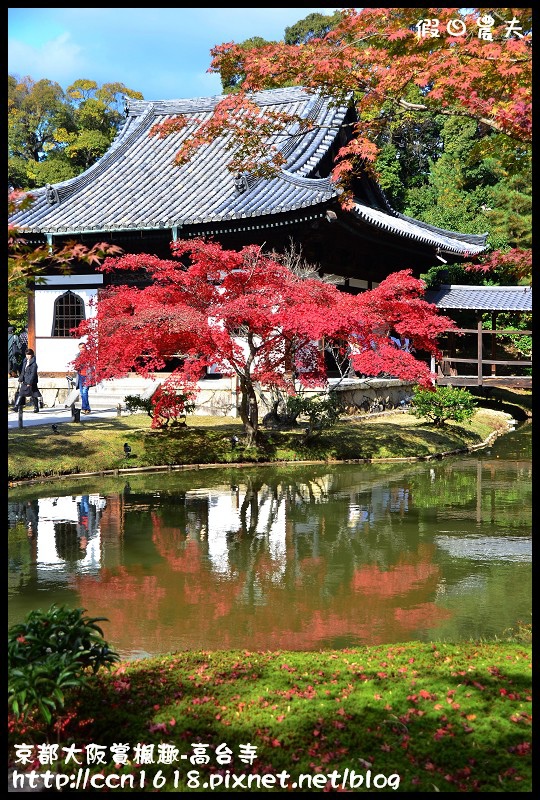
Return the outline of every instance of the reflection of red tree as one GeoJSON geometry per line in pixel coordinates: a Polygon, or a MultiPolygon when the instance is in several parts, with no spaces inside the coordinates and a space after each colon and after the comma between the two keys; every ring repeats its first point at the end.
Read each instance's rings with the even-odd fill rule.
{"type": "Polygon", "coordinates": [[[152,539],[160,555],[167,560],[173,570],[185,573],[197,573],[200,568],[200,549],[198,544],[195,540],[187,539],[184,533],[178,528],[163,527],[160,517],[156,514],[152,514],[152,539]]]}
{"type": "Polygon", "coordinates": [[[434,594],[440,575],[440,569],[432,560],[435,549],[432,545],[420,544],[416,553],[402,556],[396,565],[385,571],[374,565],[367,565],[355,571],[352,583],[353,590],[360,594],[372,613],[374,626],[381,627],[390,635],[402,629],[402,638],[409,638],[411,630],[433,628],[441,621],[451,616],[447,610],[426,599],[434,594]]]}
{"type": "Polygon", "coordinates": [[[436,623],[452,617],[452,612],[446,609],[437,606],[433,603],[425,603],[413,608],[405,609],[397,608],[394,613],[396,620],[405,631],[411,631],[417,629],[421,629],[432,628],[436,623]]]}
{"type": "Polygon", "coordinates": [[[368,565],[359,569],[355,570],[352,583],[354,591],[390,597],[398,595],[407,595],[417,587],[422,585],[429,581],[435,586],[439,573],[439,568],[431,562],[432,548],[430,553],[426,546],[420,545],[417,556],[413,563],[407,563],[407,558],[401,557],[396,566],[384,571],[373,565],[368,565]]]}
{"type": "Polygon", "coordinates": [[[208,559],[206,541],[187,539],[179,528],[164,527],[156,514],[152,532],[153,541],[163,561],[152,567],[153,575],[148,577],[143,566],[110,570],[103,568],[98,579],[82,575],[78,580],[81,601],[92,615],[107,617],[111,621],[103,625],[104,632],[112,646],[124,653],[133,651],[155,653],[188,649],[229,649],[233,648],[306,650],[332,646],[339,637],[353,643],[375,644],[409,640],[412,631],[433,628],[449,614],[431,601],[439,576],[439,569],[433,562],[434,547],[420,545],[418,551],[402,556],[397,563],[385,571],[375,564],[366,564],[354,571],[351,578],[336,585],[325,560],[311,557],[299,559],[294,555],[293,536],[287,535],[287,558],[282,562],[272,558],[264,547],[254,556],[249,569],[237,569],[216,576],[208,559]],[[284,568],[284,578],[276,580],[277,571],[284,568]]]}
{"type": "Polygon", "coordinates": [[[107,640],[114,648],[126,651],[133,649],[127,643],[134,642],[142,651],[146,648],[141,639],[141,631],[160,625],[159,618],[159,605],[166,592],[165,588],[161,586],[157,577],[147,575],[142,565],[130,566],[129,571],[123,566],[113,569],[101,568],[98,578],[83,574],[76,579],[83,607],[87,609],[89,615],[106,617],[108,621],[100,624],[107,640]]]}

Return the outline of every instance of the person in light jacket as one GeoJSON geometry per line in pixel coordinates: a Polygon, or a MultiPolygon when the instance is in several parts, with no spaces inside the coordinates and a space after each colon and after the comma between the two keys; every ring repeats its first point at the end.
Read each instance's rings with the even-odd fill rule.
{"type": "Polygon", "coordinates": [[[84,364],[79,358],[84,356],[88,346],[84,342],[80,342],[78,346],[79,350],[79,357],[74,361],[77,372],[76,387],[79,391],[81,399],[81,412],[86,415],[91,413],[88,394],[90,387],[95,385],[93,381],[93,372],[92,368],[84,364]]]}
{"type": "Polygon", "coordinates": [[[34,412],[39,413],[39,399],[42,397],[38,387],[38,367],[33,349],[27,348],[26,352],[18,379],[19,389],[17,399],[15,400],[14,409],[18,410],[20,406],[24,406],[26,397],[32,398],[34,406],[34,412]]]}

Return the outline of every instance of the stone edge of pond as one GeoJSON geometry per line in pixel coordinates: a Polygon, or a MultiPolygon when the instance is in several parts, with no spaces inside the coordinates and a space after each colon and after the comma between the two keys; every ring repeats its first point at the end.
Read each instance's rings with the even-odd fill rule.
{"type": "MultiPolygon", "coordinates": [[[[515,421],[508,413],[508,431],[495,430],[491,432],[483,442],[473,445],[421,456],[347,459],[343,460],[308,460],[257,462],[234,462],[234,467],[254,467],[294,465],[340,464],[398,463],[403,462],[421,462],[439,460],[449,456],[467,454],[487,447],[498,437],[514,430],[515,421]]],[[[9,488],[25,485],[31,485],[68,479],[95,477],[115,477],[123,475],[157,472],[167,472],[212,469],[223,469],[232,464],[215,463],[211,464],[191,464],[165,465],[104,470],[92,472],[85,472],[69,473],[62,475],[35,477],[27,480],[11,481],[7,484],[9,488]]]]}

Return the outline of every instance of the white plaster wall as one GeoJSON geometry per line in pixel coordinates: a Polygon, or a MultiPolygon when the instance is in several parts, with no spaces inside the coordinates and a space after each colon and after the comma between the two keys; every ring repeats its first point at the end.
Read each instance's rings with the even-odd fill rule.
{"type": "MultiPolygon", "coordinates": [[[[35,319],[36,331],[35,350],[39,373],[72,371],[68,364],[78,353],[77,346],[78,338],[52,337],[52,332],[54,313],[54,304],[57,298],[66,292],[70,288],[66,285],[57,289],[35,289],[35,319]]],[[[72,289],[73,293],[79,296],[85,304],[86,319],[95,316],[95,307],[91,306],[89,301],[97,295],[97,288],[90,287],[82,289],[72,289]]]]}

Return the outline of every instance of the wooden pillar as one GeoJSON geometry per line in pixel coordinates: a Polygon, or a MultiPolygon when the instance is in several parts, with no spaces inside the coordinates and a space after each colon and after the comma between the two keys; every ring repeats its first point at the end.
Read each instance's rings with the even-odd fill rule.
{"type": "Polygon", "coordinates": [[[456,355],[456,337],[454,332],[452,331],[449,336],[449,352],[450,358],[455,357],[456,355]]]}
{"type": "MultiPolygon", "coordinates": [[[[30,290],[28,296],[28,302],[27,306],[28,310],[28,347],[36,351],[36,338],[35,315],[35,284],[30,290]]],[[[37,359],[37,352],[36,357],[37,359]]]]}
{"type": "MultiPolygon", "coordinates": [[[[491,337],[491,359],[495,361],[496,353],[496,334],[492,332],[491,337]]],[[[497,311],[493,311],[491,319],[492,325],[492,330],[495,331],[496,329],[497,315],[497,311]]],[[[496,374],[496,365],[492,363],[491,368],[491,373],[494,377],[496,374]]]]}
{"type": "Polygon", "coordinates": [[[482,319],[480,315],[477,322],[478,336],[477,350],[478,366],[478,386],[483,386],[482,371],[482,319]]]}

